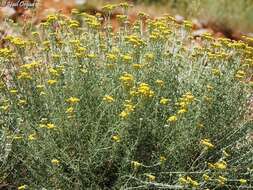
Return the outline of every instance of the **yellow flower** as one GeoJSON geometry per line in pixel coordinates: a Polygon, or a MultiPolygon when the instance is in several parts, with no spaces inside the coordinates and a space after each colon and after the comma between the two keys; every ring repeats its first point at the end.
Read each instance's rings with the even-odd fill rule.
{"type": "Polygon", "coordinates": [[[74,104],[79,102],[80,100],[80,99],[75,97],[71,97],[66,100],[66,101],[71,104],[74,104]]]}
{"type": "Polygon", "coordinates": [[[246,75],[246,73],[244,71],[240,70],[238,72],[237,70],[237,74],[236,72],[235,78],[240,79],[244,78],[246,75]]]}
{"type": "Polygon", "coordinates": [[[167,159],[165,156],[160,156],[160,162],[165,162],[167,159]]]}
{"type": "Polygon", "coordinates": [[[69,107],[69,109],[68,107],[65,113],[69,113],[67,114],[72,113],[73,113],[74,109],[73,107],[69,107]]]}
{"type": "Polygon", "coordinates": [[[33,63],[24,64],[20,66],[21,69],[30,70],[36,68],[40,66],[40,63],[35,61],[31,62],[33,63]]]}
{"type": "Polygon", "coordinates": [[[49,123],[45,126],[49,129],[53,129],[57,127],[53,124],[51,123],[49,123]]]}
{"type": "Polygon", "coordinates": [[[27,189],[28,186],[26,185],[22,185],[18,187],[18,190],[23,190],[27,189]]]}
{"type": "Polygon", "coordinates": [[[14,89],[9,91],[11,94],[17,94],[18,92],[18,91],[14,89]]]}
{"type": "Polygon", "coordinates": [[[131,163],[133,167],[135,170],[139,168],[142,164],[137,161],[131,161],[131,163]]]}
{"type": "Polygon", "coordinates": [[[217,179],[220,185],[223,186],[227,180],[228,179],[222,176],[219,176],[218,179],[217,179]]]}
{"type": "Polygon", "coordinates": [[[68,115],[67,118],[70,119],[77,117],[74,115],[68,115]]]}
{"type": "Polygon", "coordinates": [[[110,12],[114,10],[117,6],[113,4],[108,4],[104,6],[103,5],[102,10],[103,10],[107,12],[110,12]]]}
{"type": "Polygon", "coordinates": [[[243,185],[247,183],[247,180],[245,179],[239,179],[240,184],[243,185]]]}
{"type": "Polygon", "coordinates": [[[39,128],[46,128],[48,127],[44,124],[39,124],[39,128]]]}
{"type": "Polygon", "coordinates": [[[200,142],[200,144],[204,145],[206,148],[214,148],[214,146],[211,142],[210,139],[202,139],[200,142]]]}
{"type": "Polygon", "coordinates": [[[123,111],[118,115],[122,118],[127,118],[129,115],[129,113],[125,111],[123,111]]]}
{"type": "Polygon", "coordinates": [[[212,163],[208,163],[208,168],[211,169],[215,169],[215,167],[212,163]]]}
{"type": "Polygon", "coordinates": [[[117,60],[117,56],[115,54],[109,53],[108,53],[106,57],[107,59],[113,62],[115,62],[117,60]]]}
{"type": "Polygon", "coordinates": [[[46,82],[50,85],[53,85],[57,83],[57,80],[49,80],[46,82]]]}
{"type": "Polygon", "coordinates": [[[57,20],[57,16],[55,15],[48,15],[47,18],[47,23],[51,23],[57,20]]]}
{"type": "Polygon", "coordinates": [[[51,161],[52,165],[58,166],[60,163],[61,162],[57,159],[52,159],[51,161]]]}
{"type": "Polygon", "coordinates": [[[103,97],[103,101],[105,101],[109,103],[110,103],[114,102],[114,98],[112,96],[106,95],[103,97]]]}
{"type": "Polygon", "coordinates": [[[134,111],[135,107],[131,102],[132,101],[128,101],[128,99],[124,105],[125,109],[118,115],[122,118],[127,118],[130,114],[130,113],[134,111]]]}
{"type": "Polygon", "coordinates": [[[238,73],[236,74],[242,75],[246,75],[246,73],[244,71],[240,70],[236,72],[238,73]]]}
{"type": "Polygon", "coordinates": [[[113,135],[112,138],[113,141],[119,143],[121,140],[120,136],[118,135],[113,135]]]}
{"type": "Polygon", "coordinates": [[[0,49],[0,57],[9,58],[10,58],[14,55],[13,54],[12,50],[11,50],[7,48],[4,48],[0,49]]]}
{"type": "Polygon", "coordinates": [[[75,9],[75,8],[71,10],[71,14],[79,14],[79,13],[78,9],[75,9]]]}
{"type": "Polygon", "coordinates": [[[137,70],[142,68],[144,66],[141,64],[133,64],[132,67],[137,70]]]}
{"type": "Polygon", "coordinates": [[[69,27],[72,28],[78,28],[79,27],[79,23],[77,22],[74,22],[70,23],[69,27]]]}
{"type": "Polygon", "coordinates": [[[133,59],[131,55],[125,54],[127,55],[123,55],[122,58],[124,62],[129,63],[131,60],[132,62],[132,58],[133,59]]]}
{"type": "Polygon", "coordinates": [[[177,102],[176,105],[180,107],[182,109],[186,109],[188,104],[187,102],[183,101],[179,102],[177,102]]]}
{"type": "Polygon", "coordinates": [[[185,109],[180,109],[180,111],[179,109],[177,113],[180,114],[186,113],[188,111],[185,109]]]}
{"type": "Polygon", "coordinates": [[[18,105],[23,105],[27,104],[27,101],[23,99],[21,99],[18,101],[18,105]]]}
{"type": "Polygon", "coordinates": [[[225,157],[229,157],[230,156],[224,149],[222,152],[225,157]]]}
{"type": "Polygon", "coordinates": [[[16,77],[20,80],[21,79],[26,79],[31,80],[32,78],[30,74],[26,72],[23,72],[19,73],[20,74],[16,77]]]}
{"type": "Polygon", "coordinates": [[[160,101],[160,104],[165,105],[167,105],[169,103],[169,99],[165,98],[162,97],[160,101]]]}
{"type": "Polygon", "coordinates": [[[146,174],[147,177],[150,182],[151,182],[155,181],[156,177],[156,176],[150,174],[146,174]]]}
{"type": "Polygon", "coordinates": [[[208,174],[203,174],[203,177],[205,181],[209,181],[210,180],[210,176],[206,175],[208,174]]]}
{"type": "Polygon", "coordinates": [[[182,185],[188,184],[188,180],[186,179],[184,178],[186,177],[180,177],[178,180],[180,184],[184,184],[182,185]]]}
{"type": "Polygon", "coordinates": [[[237,74],[235,76],[236,79],[243,79],[245,76],[237,74]]]}
{"type": "Polygon", "coordinates": [[[122,3],[120,3],[119,6],[125,9],[129,8],[130,5],[126,2],[122,3]]]}
{"type": "Polygon", "coordinates": [[[145,56],[146,61],[150,61],[154,60],[155,57],[153,53],[147,53],[145,56]]]}
{"type": "Polygon", "coordinates": [[[44,92],[40,92],[40,96],[46,95],[46,93],[44,92]]]}
{"type": "Polygon", "coordinates": [[[96,55],[94,54],[88,54],[87,57],[91,59],[96,58],[96,55]]]}
{"type": "Polygon", "coordinates": [[[133,112],[135,108],[135,107],[130,101],[129,103],[125,103],[124,106],[126,111],[129,112],[133,112]]]}
{"type": "Polygon", "coordinates": [[[156,84],[157,84],[161,87],[163,87],[165,83],[164,82],[163,80],[156,80],[156,84]]]}
{"type": "Polygon", "coordinates": [[[50,74],[57,77],[58,75],[59,77],[59,74],[57,70],[53,68],[50,68],[49,71],[50,74]]]}
{"type": "Polygon", "coordinates": [[[23,137],[18,135],[16,135],[12,138],[18,140],[20,139],[23,139],[23,137]]]}
{"type": "Polygon", "coordinates": [[[106,67],[110,69],[112,69],[117,65],[113,64],[106,64],[106,67]]]}
{"type": "Polygon", "coordinates": [[[118,79],[125,85],[123,86],[130,87],[133,85],[134,79],[133,75],[126,73],[125,73],[118,79]]]}
{"type": "Polygon", "coordinates": [[[212,69],[212,74],[216,76],[219,76],[221,73],[219,69],[212,69]]]}
{"type": "Polygon", "coordinates": [[[31,134],[28,136],[28,140],[33,141],[31,140],[36,140],[37,139],[36,134],[36,133],[32,133],[34,134],[31,134]]]}
{"type": "Polygon", "coordinates": [[[183,94],[183,97],[186,103],[187,102],[192,102],[194,99],[194,97],[191,92],[187,92],[184,96],[183,94]]]}
{"type": "Polygon", "coordinates": [[[37,32],[32,32],[31,34],[35,36],[39,35],[39,33],[37,32]]]}
{"type": "Polygon", "coordinates": [[[154,91],[152,91],[149,85],[145,83],[141,83],[138,88],[137,93],[146,97],[153,97],[154,95],[154,91]]]}
{"type": "Polygon", "coordinates": [[[192,177],[187,176],[186,179],[188,182],[189,183],[194,187],[200,186],[199,185],[199,183],[191,178],[192,177]]]}
{"type": "Polygon", "coordinates": [[[4,111],[8,111],[9,107],[9,105],[4,105],[6,106],[1,106],[0,108],[4,111]]]}
{"type": "Polygon", "coordinates": [[[21,47],[25,47],[26,41],[23,40],[23,39],[16,37],[12,37],[14,38],[10,39],[10,42],[17,46],[21,47]]]}
{"type": "Polygon", "coordinates": [[[46,87],[43,85],[38,85],[35,87],[41,90],[46,87]]]}
{"type": "Polygon", "coordinates": [[[216,162],[214,165],[214,166],[216,169],[225,170],[227,167],[227,163],[224,161],[218,161],[220,162],[216,162]]]}
{"type": "Polygon", "coordinates": [[[170,116],[167,121],[170,122],[176,122],[177,120],[177,116],[173,115],[174,116],[170,116]]]}

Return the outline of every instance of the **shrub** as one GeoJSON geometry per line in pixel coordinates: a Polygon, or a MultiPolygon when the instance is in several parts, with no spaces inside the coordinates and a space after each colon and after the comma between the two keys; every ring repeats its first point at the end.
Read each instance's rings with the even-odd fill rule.
{"type": "MultiPolygon", "coordinates": [[[[18,36],[5,36],[6,47],[0,50],[2,76],[1,81],[1,112],[0,116],[1,128],[1,164],[0,177],[1,183],[13,184],[21,189],[138,189],[163,188],[171,189],[218,188],[226,189],[250,187],[252,180],[252,123],[247,116],[247,108],[252,90],[252,83],[248,80],[252,74],[252,58],[253,49],[244,43],[225,39],[214,39],[208,34],[203,35],[201,43],[193,39],[190,22],[186,21],[182,25],[178,25],[173,18],[168,16],[154,20],[146,19],[147,15],[141,13],[135,24],[129,25],[126,15],[116,16],[122,24],[118,32],[113,32],[108,17],[103,24],[100,15],[93,16],[75,11],[71,18],[61,15],[50,15],[45,22],[36,27],[26,28],[26,37],[18,36]]],[[[103,8],[109,14],[118,6],[108,5],[103,8]]],[[[121,4],[122,8],[127,9],[127,4],[121,4]]]]}

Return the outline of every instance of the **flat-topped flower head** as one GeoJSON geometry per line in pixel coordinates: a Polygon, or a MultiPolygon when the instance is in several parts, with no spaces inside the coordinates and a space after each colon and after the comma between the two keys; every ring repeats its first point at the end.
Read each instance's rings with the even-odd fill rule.
{"type": "Polygon", "coordinates": [[[113,96],[106,95],[103,97],[103,101],[110,103],[114,102],[115,101],[113,97],[113,96]]]}
{"type": "Polygon", "coordinates": [[[227,163],[224,161],[220,161],[215,163],[214,162],[214,167],[217,169],[221,170],[225,170],[227,167],[227,163]]]}
{"type": "Polygon", "coordinates": [[[175,115],[171,116],[167,119],[167,121],[172,123],[177,121],[177,116],[175,115]]]}
{"type": "Polygon", "coordinates": [[[57,83],[57,80],[51,80],[51,79],[47,81],[48,85],[53,85],[57,83]]]}
{"type": "Polygon", "coordinates": [[[51,164],[55,166],[59,166],[60,162],[58,159],[52,159],[51,162],[51,164]]]}
{"type": "Polygon", "coordinates": [[[149,85],[146,83],[141,83],[138,88],[137,91],[138,94],[145,97],[149,97],[149,98],[154,96],[154,92],[151,88],[150,85],[149,85]]]}
{"type": "Polygon", "coordinates": [[[113,141],[119,143],[121,141],[121,137],[118,135],[113,135],[112,138],[113,141]]]}
{"type": "Polygon", "coordinates": [[[80,100],[80,99],[76,97],[71,97],[67,99],[66,102],[71,104],[75,104],[81,101],[80,100]]]}
{"type": "Polygon", "coordinates": [[[146,174],[147,177],[150,182],[156,181],[155,180],[156,178],[157,177],[151,174],[146,174]]]}
{"type": "Polygon", "coordinates": [[[139,162],[137,161],[131,161],[131,163],[132,167],[136,170],[141,166],[143,165],[139,162]]]}
{"type": "Polygon", "coordinates": [[[51,129],[55,129],[57,127],[53,124],[51,123],[47,123],[49,124],[46,124],[46,128],[51,129]]]}
{"type": "Polygon", "coordinates": [[[167,105],[169,103],[169,99],[167,98],[162,97],[160,100],[160,104],[165,105],[167,105]]]}
{"type": "Polygon", "coordinates": [[[200,139],[200,144],[204,146],[205,148],[209,149],[210,148],[214,148],[214,146],[211,142],[210,139],[202,139],[201,141],[200,139]]]}
{"type": "Polygon", "coordinates": [[[160,79],[156,80],[156,84],[161,87],[163,87],[165,83],[163,80],[158,80],[160,79]]]}
{"type": "Polygon", "coordinates": [[[132,86],[134,82],[134,78],[133,75],[132,75],[128,73],[124,73],[119,79],[123,84],[123,85],[127,87],[131,87],[132,86]]]}
{"type": "Polygon", "coordinates": [[[28,186],[26,185],[22,185],[18,187],[17,190],[24,190],[28,189],[28,186]]]}

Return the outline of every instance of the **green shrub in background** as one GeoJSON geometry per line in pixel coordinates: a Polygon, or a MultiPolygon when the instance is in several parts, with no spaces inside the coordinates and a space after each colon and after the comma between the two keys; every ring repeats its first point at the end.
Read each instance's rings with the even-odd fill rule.
{"type": "Polygon", "coordinates": [[[253,1],[251,0],[203,0],[159,0],[138,0],[134,2],[140,3],[157,4],[161,4],[168,7],[168,11],[172,11],[176,14],[180,14],[188,18],[195,17],[199,18],[200,20],[204,20],[209,21],[221,28],[225,30],[241,31],[246,32],[253,32],[253,1]]]}
{"type": "MultiPolygon", "coordinates": [[[[119,32],[113,32],[109,21],[102,25],[100,15],[93,16],[73,11],[72,17],[68,18],[62,15],[50,15],[45,22],[26,31],[27,38],[20,36],[5,36],[6,47],[0,50],[0,64],[2,72],[0,98],[0,133],[1,137],[0,184],[11,184],[21,189],[162,189],[213,189],[218,188],[223,189],[250,188],[252,181],[252,123],[247,116],[248,102],[252,93],[252,82],[248,81],[252,74],[253,60],[252,61],[253,48],[243,43],[221,38],[216,40],[207,34],[202,36],[203,44],[198,44],[193,40],[190,22],[186,21],[181,25],[176,24],[173,17],[166,17],[155,20],[147,20],[147,29],[143,28],[145,14],[141,13],[136,23],[132,26],[128,26],[127,15],[120,15],[116,18],[122,23],[119,32]]],[[[103,9],[110,14],[115,7],[107,4],[103,9]]],[[[121,4],[120,7],[126,9],[128,4],[121,4]]]]}

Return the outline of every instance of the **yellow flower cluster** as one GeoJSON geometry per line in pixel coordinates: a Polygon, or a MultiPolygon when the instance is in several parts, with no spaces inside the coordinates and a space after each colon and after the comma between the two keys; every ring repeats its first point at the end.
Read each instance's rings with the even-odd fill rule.
{"type": "Polygon", "coordinates": [[[191,177],[187,176],[185,177],[181,177],[178,179],[179,183],[181,183],[183,185],[191,185],[191,186],[196,188],[197,186],[198,188],[199,184],[195,179],[194,181],[191,177]]]}
{"type": "Polygon", "coordinates": [[[110,103],[114,102],[114,98],[112,96],[106,95],[103,97],[103,101],[105,101],[109,103],[110,103]]]}
{"type": "Polygon", "coordinates": [[[79,98],[75,97],[71,97],[67,99],[66,98],[66,102],[70,104],[75,104],[79,102],[81,100],[79,98]]]}
{"type": "Polygon", "coordinates": [[[8,59],[14,57],[14,53],[11,49],[7,48],[3,48],[1,49],[0,50],[0,57],[2,57],[8,59]]]}
{"type": "Polygon", "coordinates": [[[143,165],[139,162],[137,161],[131,161],[131,163],[132,167],[136,170],[141,166],[143,165]]]}
{"type": "Polygon", "coordinates": [[[137,94],[141,96],[150,98],[154,96],[154,92],[149,85],[145,83],[141,83],[137,89],[137,94]]]}
{"type": "Polygon", "coordinates": [[[212,163],[208,163],[209,168],[213,169],[222,170],[228,169],[227,168],[227,163],[226,162],[222,160],[223,161],[219,161],[213,164],[212,163]]]}
{"type": "Polygon", "coordinates": [[[134,79],[133,75],[132,75],[128,73],[124,73],[119,79],[123,84],[125,87],[132,87],[134,83],[134,79]]]}
{"type": "Polygon", "coordinates": [[[132,101],[126,101],[126,103],[124,105],[125,109],[118,115],[122,118],[127,118],[130,114],[130,113],[134,112],[135,106],[130,102],[132,101]]]}
{"type": "Polygon", "coordinates": [[[135,35],[132,35],[125,37],[125,40],[128,41],[126,42],[132,45],[134,49],[135,48],[140,48],[144,46],[145,46],[145,42],[141,39],[135,35]]]}
{"type": "Polygon", "coordinates": [[[214,148],[214,146],[211,142],[210,139],[203,139],[201,140],[200,141],[201,146],[202,145],[207,149],[214,148]]]}

